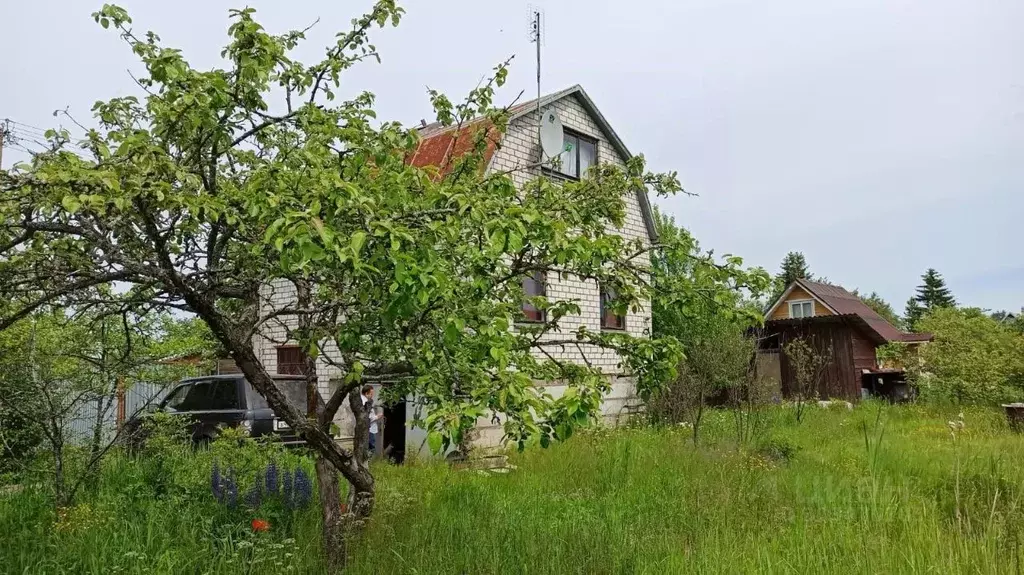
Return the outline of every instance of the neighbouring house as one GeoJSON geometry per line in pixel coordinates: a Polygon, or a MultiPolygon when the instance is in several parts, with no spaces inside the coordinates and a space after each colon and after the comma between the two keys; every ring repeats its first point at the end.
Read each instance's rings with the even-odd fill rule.
{"type": "Polygon", "coordinates": [[[903,332],[883,318],[854,294],[839,286],[802,279],[792,282],[765,313],[766,321],[759,343],[759,369],[778,382],[783,397],[791,396],[795,389],[793,367],[785,351],[786,343],[802,337],[819,353],[830,354],[831,359],[817,393],[820,399],[859,400],[865,393],[898,398],[909,394],[902,366],[880,365],[876,352],[878,347],[888,343],[901,342],[913,348],[931,340],[931,334],[903,332]]]}
{"type": "MultiPolygon", "coordinates": [[[[578,179],[588,167],[598,163],[623,164],[632,155],[583,88],[577,85],[536,100],[512,107],[507,132],[487,144],[487,171],[509,173],[519,187],[543,172],[554,178],[578,179]],[[538,107],[543,114],[555,110],[562,121],[567,150],[559,161],[541,169],[539,162],[541,154],[538,107]]],[[[651,320],[649,304],[643,305],[641,311],[618,316],[603,305],[605,295],[595,282],[555,277],[527,281],[527,293],[543,294],[552,300],[576,300],[581,310],[579,316],[563,318],[560,326],[564,334],[584,325],[590,330],[623,330],[635,336],[649,335],[651,320]]],[[[620,358],[613,351],[566,346],[548,349],[560,361],[584,362],[584,353],[590,364],[601,367],[611,380],[611,391],[603,400],[602,415],[610,424],[636,411],[639,405],[634,380],[619,368],[620,358]]],[[[385,409],[386,424],[383,443],[397,453],[425,453],[426,431],[414,427],[409,423],[421,408],[413,397],[385,409]]],[[[271,373],[296,374],[302,370],[302,354],[299,348],[284,341],[288,325],[280,321],[267,325],[255,341],[259,358],[271,373]]],[[[457,128],[435,125],[420,127],[421,142],[409,161],[416,166],[439,166],[446,159],[470,149],[471,137],[456,138],[457,128]]],[[[656,234],[652,210],[646,192],[629,199],[625,224],[619,231],[627,238],[655,242],[656,234]]],[[[473,447],[499,447],[503,434],[502,427],[488,417],[478,420],[473,447]]],[[[294,301],[294,287],[282,284],[273,286],[269,304],[278,308],[294,301]]],[[[318,375],[322,394],[326,397],[330,394],[334,369],[322,357],[318,361],[318,375]]],[[[353,427],[349,410],[341,409],[337,422],[342,440],[350,439],[353,427]]],[[[544,387],[556,398],[565,388],[552,381],[544,387]]],[[[527,318],[536,311],[523,307],[527,318]]],[[[641,264],[649,264],[644,253],[641,264]]]]}

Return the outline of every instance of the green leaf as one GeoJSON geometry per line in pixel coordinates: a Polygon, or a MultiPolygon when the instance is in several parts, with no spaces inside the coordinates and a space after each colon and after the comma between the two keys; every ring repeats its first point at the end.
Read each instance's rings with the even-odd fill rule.
{"type": "Polygon", "coordinates": [[[503,251],[505,247],[506,238],[506,234],[504,230],[500,229],[494,232],[491,236],[490,241],[490,246],[493,251],[503,251]]]}
{"type": "Polygon", "coordinates": [[[513,252],[518,252],[522,249],[523,245],[523,236],[514,230],[509,232],[508,237],[508,249],[513,252]]]}
{"type": "Polygon", "coordinates": [[[68,212],[75,213],[80,209],[81,203],[75,196],[71,195],[66,195],[62,200],[62,205],[68,212]]]}
{"type": "Polygon", "coordinates": [[[443,441],[443,437],[441,433],[435,430],[431,430],[427,435],[427,441],[430,451],[435,455],[439,453],[441,449],[443,441]]]}
{"type": "Polygon", "coordinates": [[[365,242],[366,238],[366,233],[362,231],[357,231],[352,234],[350,240],[350,248],[354,254],[358,254],[361,250],[365,242]]]}

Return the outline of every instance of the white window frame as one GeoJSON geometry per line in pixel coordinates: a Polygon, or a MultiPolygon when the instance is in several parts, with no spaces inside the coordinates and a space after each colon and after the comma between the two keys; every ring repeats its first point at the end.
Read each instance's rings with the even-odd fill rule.
{"type": "Polygon", "coordinates": [[[789,306],[790,318],[795,319],[800,319],[814,317],[815,313],[814,304],[814,299],[805,299],[803,300],[793,300],[788,302],[789,306]],[[803,315],[798,317],[794,312],[794,308],[797,306],[801,306],[804,304],[810,304],[811,308],[810,315],[803,315]]]}

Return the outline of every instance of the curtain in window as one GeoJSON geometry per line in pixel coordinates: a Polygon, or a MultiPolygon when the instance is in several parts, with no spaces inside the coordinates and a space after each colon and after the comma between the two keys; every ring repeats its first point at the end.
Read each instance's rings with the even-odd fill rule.
{"type": "Polygon", "coordinates": [[[606,288],[602,286],[600,294],[600,298],[602,311],[602,328],[620,330],[625,328],[625,316],[616,314],[614,310],[611,306],[611,302],[616,298],[616,292],[611,288],[606,288]]]}
{"type": "Polygon", "coordinates": [[[594,142],[580,139],[578,144],[579,146],[579,157],[578,176],[583,177],[589,168],[597,163],[597,154],[596,145],[594,142]]]}
{"type": "Polygon", "coordinates": [[[564,174],[574,177],[579,177],[579,172],[577,162],[577,153],[578,139],[577,137],[566,134],[564,138],[564,150],[560,156],[561,165],[559,171],[564,174]]]}
{"type": "MultiPolygon", "coordinates": [[[[523,283],[524,294],[528,298],[545,295],[545,277],[543,272],[537,271],[531,276],[524,278],[523,283]]],[[[544,312],[525,300],[522,308],[526,321],[536,322],[540,322],[544,321],[544,312]]]]}

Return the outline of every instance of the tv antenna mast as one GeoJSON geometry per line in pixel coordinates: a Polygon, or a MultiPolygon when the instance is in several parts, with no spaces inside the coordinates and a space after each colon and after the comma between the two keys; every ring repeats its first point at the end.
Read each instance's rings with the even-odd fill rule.
{"type": "Polygon", "coordinates": [[[563,127],[556,111],[552,110],[546,115],[542,114],[541,71],[541,62],[542,46],[544,42],[543,23],[544,14],[542,10],[532,5],[529,7],[530,13],[530,41],[536,44],[536,59],[537,87],[536,110],[538,122],[538,139],[541,145],[541,156],[540,161],[542,165],[550,158],[558,156],[562,152],[563,138],[563,127]]]}

